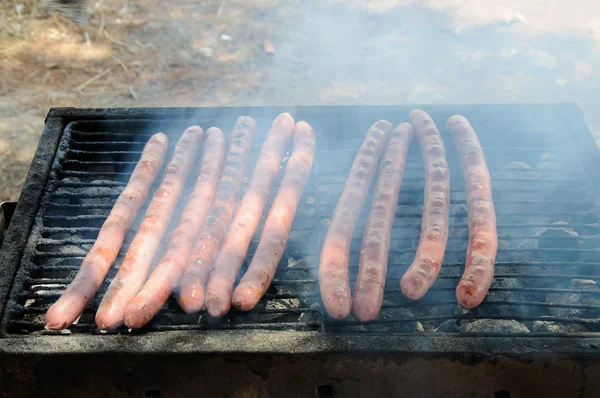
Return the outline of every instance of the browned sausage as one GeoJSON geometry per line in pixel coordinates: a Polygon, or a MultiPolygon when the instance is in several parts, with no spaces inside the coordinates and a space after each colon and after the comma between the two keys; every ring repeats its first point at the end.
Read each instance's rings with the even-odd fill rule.
{"type": "Polygon", "coordinates": [[[393,126],[388,121],[380,120],[371,126],[362,145],[356,155],[342,194],[335,209],[321,252],[319,278],[321,296],[327,311],[334,319],[345,319],[349,314],[352,306],[350,289],[348,277],[348,265],[352,235],[369,191],[379,160],[388,136],[393,126]]]}
{"type": "Polygon", "coordinates": [[[408,150],[414,137],[414,130],[410,123],[402,123],[393,130],[381,161],[377,184],[373,201],[366,225],[360,254],[359,271],[352,301],[352,311],[354,316],[362,321],[369,321],[375,318],[380,310],[383,299],[392,226],[395,216],[408,150]]]}
{"type": "Polygon", "coordinates": [[[220,129],[212,127],[207,130],[199,173],[195,183],[194,188],[188,199],[177,227],[172,234],[167,251],[140,292],[127,306],[124,319],[126,326],[133,329],[140,328],[150,321],[167,301],[171,293],[177,285],[183,269],[202,226],[208,210],[214,199],[217,184],[219,179],[226,146],[224,134],[220,129]]]}
{"type": "Polygon", "coordinates": [[[423,111],[415,110],[410,113],[409,117],[416,129],[418,139],[421,144],[426,177],[424,195],[424,201],[420,240],[414,261],[401,280],[401,290],[407,298],[416,300],[424,296],[439,275],[447,243],[450,196],[449,170],[445,154],[445,147],[441,136],[431,117],[423,111]]]}
{"type": "Polygon", "coordinates": [[[304,122],[299,122],[295,125],[293,140],[294,141],[292,154],[287,164],[283,179],[265,223],[259,244],[248,269],[233,293],[232,302],[238,308],[245,311],[252,309],[270,286],[288,240],[290,231],[297,207],[305,186],[308,181],[314,157],[315,143],[315,135],[310,125],[304,122]]]}
{"type": "Polygon", "coordinates": [[[203,132],[199,126],[187,128],[178,141],[173,154],[165,170],[160,184],[155,193],[138,230],[120,267],[118,272],[112,281],[100,305],[95,318],[97,326],[101,329],[112,329],[120,326],[123,322],[126,307],[144,285],[150,266],[166,230],[172,214],[181,196],[185,182],[192,167],[197,148],[203,132]]]}
{"type": "Polygon", "coordinates": [[[252,135],[257,127],[255,121],[249,117],[239,117],[230,136],[230,146],[226,156],[225,167],[217,189],[217,195],[210,209],[206,220],[202,228],[198,239],[189,258],[181,280],[181,285],[179,295],[179,301],[182,308],[187,313],[199,312],[204,305],[205,296],[204,292],[209,273],[224,235],[230,223],[239,193],[242,187],[243,179],[251,146],[252,135]]]}
{"type": "Polygon", "coordinates": [[[294,121],[289,113],[283,113],[276,117],[263,145],[251,180],[247,190],[237,209],[229,230],[224,239],[223,244],[210,274],[206,290],[206,307],[211,316],[220,317],[227,313],[230,307],[232,290],[238,273],[246,256],[249,245],[259,223],[265,205],[269,197],[273,182],[278,172],[285,149],[292,135],[294,128],[294,121]]]}
{"type": "Polygon", "coordinates": [[[127,185],[116,201],[109,215],[100,230],[96,241],[86,256],[76,276],[56,303],[51,306],[46,315],[46,325],[49,329],[60,330],[70,326],[80,315],[89,301],[93,298],[118,254],[126,234],[134,220],[139,210],[148,196],[150,189],[162,166],[168,146],[168,139],[166,135],[159,133],[152,136],[145,146],[140,159],[131,175],[127,185]]]}
{"type": "Polygon", "coordinates": [[[495,260],[498,246],[498,240],[496,226],[496,216],[492,196],[491,179],[480,143],[474,130],[466,118],[456,115],[447,120],[447,128],[451,132],[458,150],[466,184],[467,200],[469,211],[469,244],[467,252],[464,274],[457,287],[456,294],[459,304],[466,308],[472,308],[480,305],[486,295],[493,280],[495,260]]]}

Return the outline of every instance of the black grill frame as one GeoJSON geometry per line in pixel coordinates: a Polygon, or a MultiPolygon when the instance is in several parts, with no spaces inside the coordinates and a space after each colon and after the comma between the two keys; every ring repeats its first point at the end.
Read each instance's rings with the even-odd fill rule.
{"type": "Polygon", "coordinates": [[[455,113],[487,112],[491,114],[540,115],[550,114],[561,119],[570,129],[571,136],[582,162],[597,190],[600,183],[600,153],[584,121],[581,111],[575,104],[538,104],[534,105],[467,105],[445,106],[418,105],[412,106],[280,107],[208,108],[163,108],[95,109],[55,108],[48,113],[46,124],[0,255],[0,313],[2,317],[2,335],[0,339],[0,352],[15,353],[156,353],[160,352],[187,353],[322,353],[326,352],[357,353],[377,353],[460,354],[467,353],[483,355],[506,354],[600,354],[600,333],[536,335],[486,336],[451,334],[440,335],[426,333],[421,336],[408,336],[398,333],[371,333],[367,336],[345,333],[331,334],[318,331],[299,332],[275,331],[213,331],[206,333],[199,331],[173,331],[149,335],[125,335],[17,336],[5,333],[6,327],[5,311],[14,278],[37,212],[57,149],[65,127],[72,121],[87,120],[106,120],[165,119],[194,120],[200,110],[214,119],[227,114],[273,115],[290,110],[297,120],[305,119],[309,121],[317,115],[333,119],[342,115],[352,115],[359,118],[363,115],[397,115],[391,121],[395,123],[404,120],[411,109],[421,108],[436,114],[436,122],[455,113]]]}

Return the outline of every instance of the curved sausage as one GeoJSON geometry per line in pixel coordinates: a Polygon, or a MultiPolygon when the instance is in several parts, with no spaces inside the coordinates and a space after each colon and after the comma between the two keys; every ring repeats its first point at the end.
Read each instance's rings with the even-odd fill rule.
{"type": "Polygon", "coordinates": [[[285,149],[292,135],[294,128],[294,121],[289,113],[284,113],[276,117],[263,145],[251,180],[247,190],[237,209],[229,230],[224,239],[220,252],[215,261],[213,269],[210,274],[206,290],[206,307],[211,316],[220,317],[226,314],[230,307],[231,295],[236,278],[245,258],[249,245],[259,223],[265,205],[269,198],[274,179],[278,173],[285,149]]]}
{"type": "Polygon", "coordinates": [[[311,126],[305,122],[299,122],[295,125],[293,140],[293,151],[287,164],[284,176],[266,220],[259,244],[248,269],[233,293],[232,300],[235,307],[244,311],[252,309],[266,292],[272,281],[288,240],[290,231],[301,196],[305,186],[308,181],[314,158],[315,144],[315,135],[311,126]]]}
{"type": "Polygon", "coordinates": [[[100,287],[109,269],[114,262],[123,243],[126,234],[149,194],[150,189],[158,174],[163,164],[168,147],[168,139],[166,135],[159,133],[152,136],[145,146],[140,159],[132,173],[127,185],[116,201],[109,215],[101,227],[97,239],[83,261],[77,274],[58,301],[51,306],[46,315],[47,329],[59,330],[69,327],[79,316],[100,287]]]}
{"type": "Polygon", "coordinates": [[[181,196],[182,191],[192,166],[198,145],[203,133],[201,127],[195,126],[186,129],[177,143],[172,156],[164,172],[160,184],[155,193],[136,234],[116,275],[113,279],[100,305],[95,318],[97,326],[102,330],[116,328],[123,323],[125,308],[131,300],[140,290],[146,280],[147,274],[173,212],[181,196]]]}
{"type": "Polygon", "coordinates": [[[379,173],[373,201],[366,225],[360,254],[359,271],[352,299],[352,314],[361,321],[370,321],[376,317],[381,307],[383,299],[392,226],[395,216],[408,150],[414,137],[414,129],[410,123],[402,123],[393,130],[381,161],[379,173]]]}
{"type": "Polygon", "coordinates": [[[352,235],[369,191],[379,160],[388,136],[393,126],[388,121],[380,120],[371,126],[355,158],[343,191],[335,210],[322,248],[320,261],[319,280],[321,295],[327,311],[334,319],[345,319],[349,314],[352,306],[348,275],[348,265],[352,235]]]}
{"type": "Polygon", "coordinates": [[[467,252],[464,274],[457,287],[456,292],[458,303],[465,308],[472,308],[478,306],[484,299],[491,285],[494,274],[494,267],[498,244],[496,225],[496,216],[492,196],[491,179],[480,143],[474,130],[466,118],[456,115],[450,118],[447,123],[447,128],[451,132],[460,156],[460,160],[466,185],[467,201],[469,209],[469,244],[467,252]]]}
{"type": "Polygon", "coordinates": [[[450,194],[449,170],[445,154],[445,147],[441,136],[434,122],[428,114],[420,110],[415,110],[410,113],[409,117],[416,129],[418,139],[421,144],[426,177],[424,195],[424,201],[420,239],[414,261],[402,278],[400,284],[402,292],[407,298],[416,300],[424,296],[439,275],[448,239],[450,194]]]}
{"type": "Polygon", "coordinates": [[[246,168],[251,145],[251,139],[256,127],[255,121],[249,117],[239,117],[230,136],[230,147],[226,157],[224,170],[218,186],[216,198],[210,209],[197,241],[187,262],[181,281],[179,296],[180,305],[185,312],[192,313],[200,311],[204,305],[204,293],[206,284],[210,271],[223,237],[230,223],[243,182],[244,173],[246,168]]]}
{"type": "Polygon", "coordinates": [[[173,232],[166,252],[142,289],[126,308],[124,322],[128,328],[140,328],[150,321],[167,301],[171,293],[175,289],[187,260],[205,219],[208,210],[214,199],[217,183],[220,177],[222,164],[225,153],[225,138],[223,133],[220,129],[212,127],[206,131],[206,139],[203,146],[203,153],[198,176],[195,183],[194,188],[188,199],[177,227],[173,232]]]}

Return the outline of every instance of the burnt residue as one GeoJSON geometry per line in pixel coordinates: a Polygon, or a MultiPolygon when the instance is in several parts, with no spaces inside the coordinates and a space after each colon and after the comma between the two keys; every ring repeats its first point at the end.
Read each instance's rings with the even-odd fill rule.
{"type": "MultiPolygon", "coordinates": [[[[273,283],[255,310],[245,313],[233,310],[221,320],[214,320],[204,311],[194,315],[185,314],[172,299],[146,328],[132,333],[136,338],[156,336],[156,343],[175,330],[206,336],[232,331],[251,334],[289,331],[315,333],[316,350],[345,349],[363,350],[383,342],[381,336],[399,335],[406,343],[389,346],[393,350],[458,348],[456,335],[491,339],[480,350],[490,353],[504,348],[493,344],[494,338],[519,336],[509,348],[519,353],[518,343],[539,337],[594,336],[600,332],[600,223],[596,184],[586,165],[593,164],[589,156],[600,158],[599,153],[583,152],[572,138],[589,134],[578,122],[579,112],[568,105],[553,106],[424,107],[440,126],[454,113],[466,114],[479,135],[492,178],[500,244],[494,282],[484,303],[473,311],[458,307],[454,291],[463,270],[468,237],[466,195],[455,148],[443,130],[451,173],[449,241],[440,277],[423,300],[409,301],[403,297],[398,283],[414,257],[419,238],[423,200],[423,166],[418,146],[414,143],[409,154],[392,233],[386,289],[381,314],[372,322],[362,323],[353,318],[334,322],[324,313],[318,291],[317,273],[321,243],[356,151],[371,123],[384,118],[396,124],[407,120],[409,107],[297,107],[292,114],[296,120],[306,120],[314,127],[317,138],[317,154],[311,176],[299,206],[287,246],[273,283]],[[365,343],[344,346],[353,339],[365,343]]],[[[124,187],[146,140],[155,132],[162,131],[176,139],[188,125],[197,124],[206,129],[213,124],[227,132],[239,115],[250,115],[258,122],[247,174],[251,172],[265,134],[275,116],[286,109],[275,108],[203,109],[52,110],[51,115],[63,115],[63,125],[57,125],[49,118],[56,144],[43,150],[29,179],[7,240],[13,243],[0,254],[9,264],[1,269],[13,286],[1,330],[8,336],[27,335],[56,340],[56,336],[44,336],[44,313],[71,281],[114,202],[124,187]],[[19,269],[14,280],[10,271],[19,269]]],[[[69,332],[80,337],[101,338],[92,318],[106,288],[117,271],[139,224],[139,216],[101,290],[69,332]]],[[[364,224],[370,203],[366,204],[353,238],[349,272],[352,286],[358,270],[358,259],[364,224]]],[[[258,244],[262,228],[262,221],[250,246],[243,273],[258,244]]],[[[296,350],[300,347],[270,341],[281,350],[296,350]]],[[[281,172],[270,195],[271,202],[281,177],[281,172]]],[[[596,351],[587,339],[582,349],[596,351]]],[[[8,293],[11,284],[3,280],[2,288],[8,293]]],[[[543,343],[530,346],[543,351],[543,343]]]]}

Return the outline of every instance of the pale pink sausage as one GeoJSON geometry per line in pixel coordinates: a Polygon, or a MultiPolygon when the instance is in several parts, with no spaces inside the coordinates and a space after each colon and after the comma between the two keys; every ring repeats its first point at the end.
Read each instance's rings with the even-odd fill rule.
{"type": "Polygon", "coordinates": [[[456,115],[450,118],[447,123],[447,128],[451,132],[458,150],[466,184],[467,201],[469,209],[469,244],[467,252],[464,274],[457,287],[456,294],[458,302],[462,307],[471,308],[478,306],[484,299],[491,285],[494,274],[494,268],[498,245],[498,239],[496,227],[496,216],[492,196],[491,179],[480,143],[474,130],[466,118],[456,115]]]}
{"type": "Polygon", "coordinates": [[[116,201],[109,215],[100,230],[97,239],[83,261],[77,274],[58,301],[51,306],[45,316],[48,329],[59,330],[69,327],[78,318],[101,285],[108,271],[115,260],[123,243],[126,234],[149,194],[150,189],[162,166],[168,146],[168,139],[166,135],[159,133],[152,136],[145,146],[140,159],[132,173],[127,185],[116,201]]]}
{"type": "Polygon", "coordinates": [[[401,186],[408,150],[414,137],[414,129],[410,123],[402,123],[393,130],[380,163],[379,173],[373,200],[366,225],[360,254],[359,271],[352,299],[352,314],[361,321],[369,321],[375,318],[381,308],[384,292],[392,225],[396,214],[399,193],[401,186]]]}
{"type": "Polygon", "coordinates": [[[183,310],[188,313],[200,312],[204,305],[206,283],[214,260],[221,244],[222,240],[231,220],[243,182],[243,178],[246,167],[251,146],[251,140],[256,127],[255,121],[249,117],[239,117],[230,136],[230,147],[226,157],[224,170],[218,186],[216,197],[211,207],[188,261],[181,280],[181,285],[179,293],[179,302],[183,310]]]}
{"type": "Polygon", "coordinates": [[[95,318],[97,326],[102,330],[116,328],[123,323],[125,308],[140,290],[145,283],[150,266],[170,221],[173,212],[182,194],[185,182],[192,167],[196,151],[203,134],[202,128],[195,126],[187,129],[178,141],[173,154],[165,169],[161,182],[155,193],[138,230],[116,275],[112,281],[100,305],[95,318]]]}
{"type": "Polygon", "coordinates": [[[320,290],[323,302],[328,313],[335,319],[345,319],[349,314],[352,306],[350,289],[348,277],[348,265],[352,235],[369,191],[379,160],[388,136],[393,127],[388,121],[380,120],[371,126],[362,145],[356,155],[342,194],[335,209],[321,252],[319,275],[320,290]]]}
{"type": "Polygon", "coordinates": [[[252,238],[257,228],[265,205],[269,197],[274,180],[278,173],[285,149],[292,135],[294,128],[294,121],[289,113],[284,113],[276,117],[262,147],[253,175],[246,192],[239,204],[229,230],[224,239],[223,244],[210,274],[206,290],[206,308],[212,317],[220,317],[226,314],[230,307],[232,290],[238,273],[242,265],[252,238]]]}
{"type": "Polygon", "coordinates": [[[415,110],[410,113],[409,117],[415,128],[422,150],[425,169],[425,179],[424,200],[420,240],[414,261],[403,277],[400,284],[402,292],[407,298],[416,300],[424,296],[437,278],[441,269],[448,238],[450,197],[450,189],[449,170],[445,154],[445,147],[441,136],[434,122],[428,114],[420,110],[415,110]]]}
{"type": "Polygon", "coordinates": [[[220,129],[212,127],[207,130],[199,173],[195,183],[194,188],[188,199],[177,227],[173,232],[166,252],[142,289],[126,308],[124,321],[128,328],[140,328],[150,321],[167,301],[178,282],[184,267],[202,226],[208,210],[214,200],[216,188],[221,172],[226,146],[224,134],[220,129]]]}
{"type": "Polygon", "coordinates": [[[252,309],[266,292],[272,281],[288,240],[290,231],[301,196],[308,181],[314,158],[315,144],[315,135],[311,126],[305,122],[299,122],[295,125],[293,142],[294,141],[292,154],[286,166],[285,174],[266,220],[259,244],[248,269],[233,293],[232,300],[234,306],[245,311],[252,309]]]}

